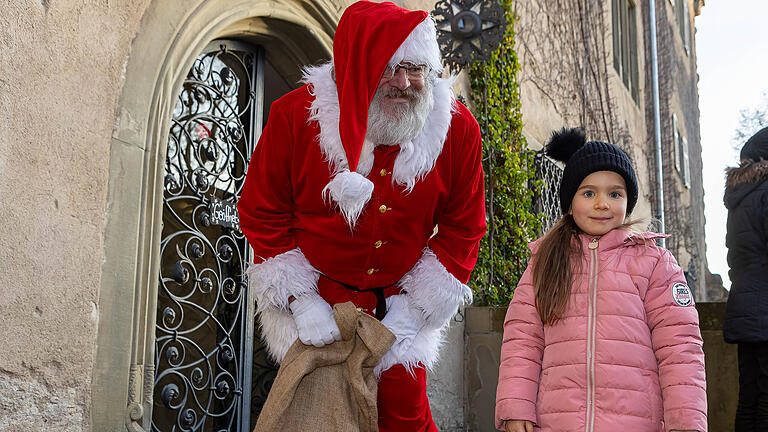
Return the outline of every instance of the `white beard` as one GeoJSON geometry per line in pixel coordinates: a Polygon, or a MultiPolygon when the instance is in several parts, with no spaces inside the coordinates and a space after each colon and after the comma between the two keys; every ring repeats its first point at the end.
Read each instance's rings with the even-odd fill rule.
{"type": "MultiPolygon", "coordinates": [[[[392,171],[392,179],[395,183],[403,186],[406,192],[410,192],[420,180],[432,170],[443,149],[443,145],[451,124],[455,108],[452,87],[456,77],[445,79],[430,77],[428,86],[432,90],[427,92],[432,100],[433,107],[426,117],[425,122],[419,133],[409,141],[399,143],[400,147],[392,171]]],[[[318,143],[325,159],[335,175],[348,169],[346,154],[340,138],[339,123],[340,111],[336,85],[332,78],[332,62],[309,68],[305,71],[304,82],[309,84],[314,97],[309,114],[309,122],[316,122],[320,129],[318,143]]],[[[370,173],[374,160],[374,144],[368,134],[364,141],[360,158],[356,172],[366,176],[370,173]]]]}
{"type": "Polygon", "coordinates": [[[385,94],[381,89],[377,90],[369,107],[366,138],[376,145],[401,145],[408,144],[417,137],[424,127],[427,117],[434,107],[433,86],[430,79],[427,79],[421,91],[416,91],[410,88],[404,91],[394,88],[390,89],[389,94],[395,96],[403,96],[411,98],[410,103],[398,104],[392,104],[390,111],[383,109],[382,104],[385,94]]]}

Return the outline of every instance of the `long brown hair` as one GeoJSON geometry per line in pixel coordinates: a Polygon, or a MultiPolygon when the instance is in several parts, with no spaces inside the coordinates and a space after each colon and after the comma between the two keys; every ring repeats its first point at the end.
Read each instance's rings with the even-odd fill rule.
{"type": "MultiPolygon", "coordinates": [[[[533,285],[535,292],[536,308],[544,325],[553,325],[562,317],[570,299],[572,276],[575,270],[574,266],[578,266],[582,263],[581,257],[583,253],[578,237],[581,232],[571,214],[566,214],[550,229],[540,241],[538,249],[532,258],[533,262],[533,285]]],[[[628,214],[625,223],[614,229],[624,229],[639,233],[638,228],[649,225],[654,220],[646,218],[630,220],[628,214]]]]}
{"type": "Polygon", "coordinates": [[[576,238],[579,230],[571,214],[566,214],[552,227],[540,241],[537,251],[532,258],[533,262],[533,285],[535,292],[536,307],[544,325],[551,325],[556,323],[562,316],[568,304],[571,290],[571,281],[573,272],[572,265],[582,260],[571,260],[571,253],[582,253],[581,248],[576,238]]]}

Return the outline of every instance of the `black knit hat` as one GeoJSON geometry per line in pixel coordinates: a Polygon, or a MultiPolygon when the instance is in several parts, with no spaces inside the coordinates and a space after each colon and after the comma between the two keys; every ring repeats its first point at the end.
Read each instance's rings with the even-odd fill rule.
{"type": "Polygon", "coordinates": [[[740,154],[740,160],[746,160],[758,161],[761,159],[768,159],[768,126],[755,133],[751,138],[749,138],[742,148],[740,154]]]}
{"type": "Polygon", "coordinates": [[[626,153],[618,147],[607,142],[595,141],[586,142],[586,135],[583,128],[565,128],[554,132],[546,147],[546,154],[551,157],[566,164],[564,170],[559,190],[561,210],[564,215],[569,211],[574,196],[584,178],[597,171],[612,171],[622,176],[625,180],[627,192],[627,215],[631,213],[638,199],[638,185],[634,169],[631,161],[626,153]]]}

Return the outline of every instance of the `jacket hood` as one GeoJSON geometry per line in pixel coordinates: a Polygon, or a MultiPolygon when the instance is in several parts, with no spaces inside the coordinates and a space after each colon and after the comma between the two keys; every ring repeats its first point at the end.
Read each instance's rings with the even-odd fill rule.
{"type": "Polygon", "coordinates": [[[768,160],[761,160],[757,162],[746,160],[741,163],[739,167],[726,168],[726,188],[724,198],[724,203],[727,209],[732,209],[737,207],[742,200],[765,181],[768,177],[768,160]]]}
{"type": "MultiPolygon", "coordinates": [[[[588,251],[588,244],[595,238],[599,239],[598,251],[603,251],[613,249],[628,243],[654,245],[656,239],[669,237],[668,234],[649,232],[640,232],[629,229],[617,228],[601,236],[594,236],[583,234],[579,234],[577,239],[581,244],[582,249],[586,254],[588,251]]],[[[542,239],[540,238],[535,241],[528,244],[529,248],[533,254],[537,253],[539,247],[542,239]]]]}

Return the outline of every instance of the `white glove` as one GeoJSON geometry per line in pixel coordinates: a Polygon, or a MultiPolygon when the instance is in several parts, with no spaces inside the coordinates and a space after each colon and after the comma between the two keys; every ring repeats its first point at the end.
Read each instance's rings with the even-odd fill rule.
{"type": "Polygon", "coordinates": [[[316,347],[321,347],[332,342],[341,340],[341,336],[340,331],[335,321],[333,311],[328,303],[315,292],[311,292],[296,298],[289,306],[297,326],[298,336],[301,342],[306,345],[313,345],[316,347]]]}
{"type": "Polygon", "coordinates": [[[391,349],[399,356],[407,351],[411,346],[416,335],[425,326],[425,320],[422,313],[417,309],[413,307],[405,294],[390,296],[387,300],[387,313],[381,322],[396,336],[396,340],[391,349]]]}

